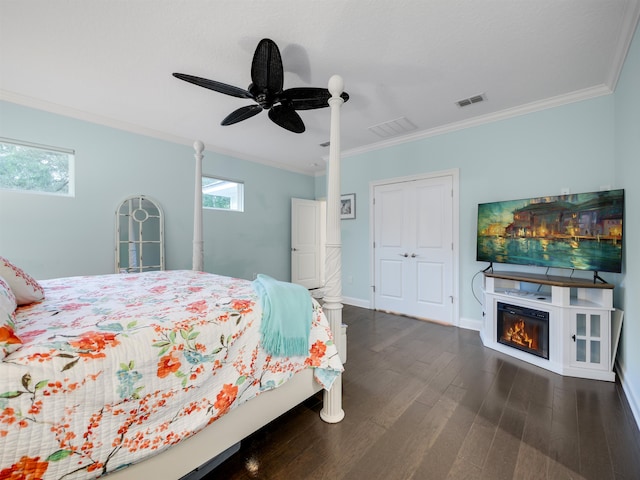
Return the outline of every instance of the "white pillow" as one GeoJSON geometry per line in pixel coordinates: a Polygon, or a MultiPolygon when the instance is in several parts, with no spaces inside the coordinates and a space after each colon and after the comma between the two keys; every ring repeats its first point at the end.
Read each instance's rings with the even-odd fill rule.
{"type": "Polygon", "coordinates": [[[18,305],[25,305],[44,299],[44,289],[37,281],[21,269],[10,262],[5,258],[0,256],[0,276],[4,278],[11,288],[15,296],[18,305]]]}
{"type": "Polygon", "coordinates": [[[7,281],[0,275],[0,311],[8,314],[12,315],[17,307],[17,303],[16,298],[7,281]]]}
{"type": "Polygon", "coordinates": [[[19,348],[22,344],[15,332],[15,326],[13,322],[14,314],[16,307],[16,298],[8,284],[4,278],[0,277],[0,360],[19,348]]]}

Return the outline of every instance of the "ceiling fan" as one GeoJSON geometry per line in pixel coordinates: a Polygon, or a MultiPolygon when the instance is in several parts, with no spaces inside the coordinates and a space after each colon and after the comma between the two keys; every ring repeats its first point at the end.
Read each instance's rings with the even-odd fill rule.
{"type": "MultiPolygon", "coordinates": [[[[295,133],[301,133],[305,131],[305,125],[296,110],[307,110],[327,107],[331,95],[327,88],[301,87],[283,90],[284,71],[280,52],[276,44],[271,39],[261,39],[255,51],[251,67],[251,83],[246,90],[216,81],[181,73],[173,73],[174,77],[227,95],[254,100],[256,104],[242,107],[234,111],[221,121],[221,125],[231,125],[252,117],[264,110],[268,110],[268,116],[275,123],[281,127],[295,133]]],[[[349,95],[344,91],[341,96],[345,102],[349,99],[349,95]]]]}

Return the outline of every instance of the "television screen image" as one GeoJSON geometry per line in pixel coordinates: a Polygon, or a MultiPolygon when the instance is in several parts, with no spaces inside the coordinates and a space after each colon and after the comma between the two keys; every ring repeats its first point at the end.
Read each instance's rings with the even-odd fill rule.
{"type": "Polygon", "coordinates": [[[621,272],[624,204],[624,190],[614,190],[484,203],[478,205],[477,244],[477,260],[487,262],[561,268],[599,272],[621,272]]]}

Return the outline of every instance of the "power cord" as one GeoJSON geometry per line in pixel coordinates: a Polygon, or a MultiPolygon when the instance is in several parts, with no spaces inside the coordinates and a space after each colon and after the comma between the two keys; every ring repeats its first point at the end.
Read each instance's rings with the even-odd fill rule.
{"type": "Polygon", "coordinates": [[[483,303],[478,297],[475,292],[474,285],[476,277],[480,274],[484,273],[484,270],[479,270],[472,278],[471,283],[471,287],[472,295],[481,306],[483,305],[483,303]]]}

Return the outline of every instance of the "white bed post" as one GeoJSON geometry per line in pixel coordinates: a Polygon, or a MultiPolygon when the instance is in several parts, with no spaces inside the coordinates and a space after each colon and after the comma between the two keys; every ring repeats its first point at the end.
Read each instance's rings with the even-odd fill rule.
{"type": "MultiPolygon", "coordinates": [[[[340,338],[342,327],[341,255],[340,192],[340,108],[344,101],[341,97],[344,86],[342,78],[335,74],[329,81],[328,88],[332,96],[328,101],[331,112],[330,137],[330,148],[327,179],[327,207],[326,230],[326,275],[325,292],[323,308],[328,320],[335,339],[340,338]]],[[[345,414],[342,408],[342,380],[340,374],[329,391],[324,391],[323,407],[320,413],[322,420],[329,423],[336,423],[341,421],[345,414]]]]}
{"type": "Polygon", "coordinates": [[[204,271],[203,258],[202,205],[202,163],[204,144],[200,140],[194,142],[193,146],[196,152],[194,156],[196,161],[195,176],[194,211],[193,249],[192,266],[192,270],[197,271],[204,271]]]}

